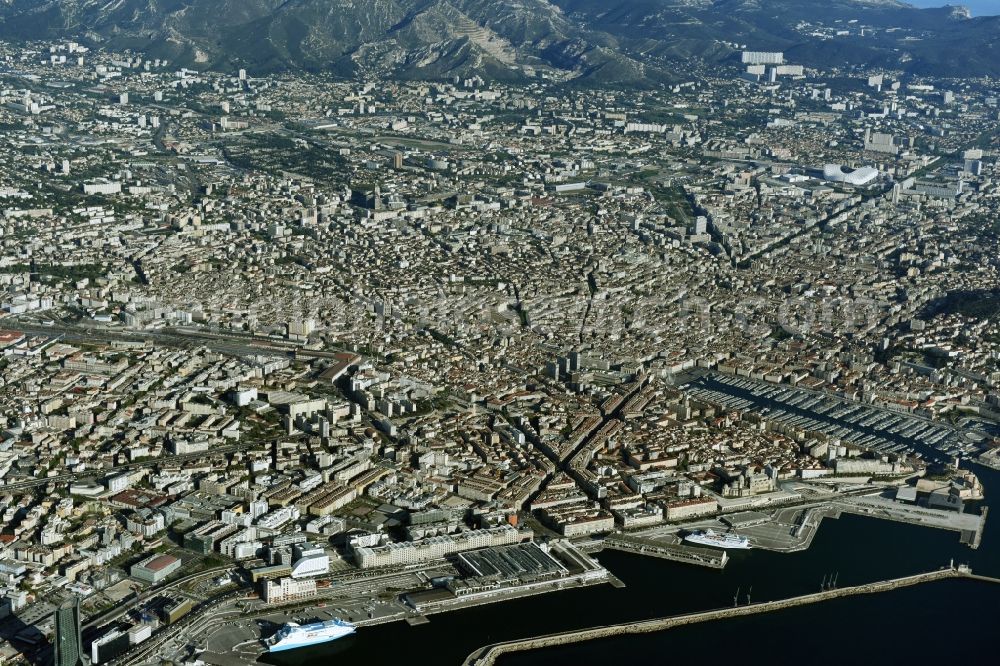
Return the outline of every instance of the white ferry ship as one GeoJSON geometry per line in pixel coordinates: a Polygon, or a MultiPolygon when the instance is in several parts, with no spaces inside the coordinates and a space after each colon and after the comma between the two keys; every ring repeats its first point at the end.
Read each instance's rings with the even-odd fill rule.
{"type": "Polygon", "coordinates": [[[302,625],[292,622],[287,623],[276,633],[264,641],[270,652],[277,652],[324,643],[340,639],[355,632],[356,628],[351,624],[338,619],[334,619],[323,622],[302,625]]]}
{"type": "Polygon", "coordinates": [[[719,534],[710,529],[704,531],[694,532],[685,536],[684,540],[690,543],[719,548],[726,549],[750,549],[751,547],[747,538],[734,533],[719,534]]]}

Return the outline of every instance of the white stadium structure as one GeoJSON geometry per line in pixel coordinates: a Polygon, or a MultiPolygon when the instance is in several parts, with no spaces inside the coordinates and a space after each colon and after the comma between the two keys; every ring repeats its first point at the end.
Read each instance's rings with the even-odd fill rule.
{"type": "Polygon", "coordinates": [[[833,164],[827,164],[823,170],[823,178],[828,181],[835,182],[841,182],[853,185],[865,185],[875,180],[879,175],[879,171],[872,167],[863,167],[852,170],[845,170],[844,166],[833,164]]]}

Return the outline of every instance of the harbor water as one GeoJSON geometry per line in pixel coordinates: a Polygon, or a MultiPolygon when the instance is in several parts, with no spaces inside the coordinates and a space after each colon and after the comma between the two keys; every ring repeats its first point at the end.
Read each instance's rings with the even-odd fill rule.
{"type": "MultiPolygon", "coordinates": [[[[680,614],[740,604],[778,599],[819,591],[823,581],[835,576],[840,587],[887,579],[940,568],[950,563],[969,564],[975,572],[1000,578],[1000,509],[994,509],[977,551],[959,543],[959,533],[850,515],[824,521],[810,549],[789,555],[759,550],[732,552],[729,564],[721,571],[611,551],[600,552],[598,559],[627,585],[623,590],[604,585],[563,591],[431,616],[428,624],[412,627],[402,622],[361,629],[357,634],[333,643],[262,657],[262,661],[279,666],[318,666],[349,658],[352,663],[381,664],[397,663],[401,657],[419,664],[458,665],[475,649],[489,643],[599,625],[680,614]]],[[[990,654],[994,649],[990,621],[1000,602],[1000,585],[966,580],[949,580],[873,595],[847,598],[783,612],[691,626],[648,635],[614,638],[508,656],[500,662],[506,665],[606,663],[624,658],[643,663],[665,663],[667,659],[721,651],[750,664],[749,652],[772,664],[820,663],[905,663],[936,656],[955,657],[990,654]]],[[[976,466],[989,502],[1000,490],[1000,472],[976,466]]]]}

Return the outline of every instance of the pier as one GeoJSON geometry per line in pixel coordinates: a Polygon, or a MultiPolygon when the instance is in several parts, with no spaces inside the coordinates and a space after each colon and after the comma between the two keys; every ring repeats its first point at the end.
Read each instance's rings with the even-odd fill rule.
{"type": "Polygon", "coordinates": [[[971,546],[974,541],[978,545],[974,535],[982,532],[985,524],[986,514],[977,514],[927,508],[918,505],[901,503],[884,497],[865,496],[839,498],[831,502],[831,506],[845,513],[946,530],[973,535],[961,540],[971,546]]]}
{"type": "Polygon", "coordinates": [[[974,550],[979,548],[984,530],[989,508],[988,506],[984,506],[982,510],[981,517],[979,524],[969,540],[968,545],[974,550]]]}
{"type": "Polygon", "coordinates": [[[725,551],[716,549],[695,547],[638,537],[630,535],[617,534],[606,537],[603,544],[604,548],[616,550],[668,560],[720,569],[724,568],[729,558],[725,551]]]}
{"type": "Polygon", "coordinates": [[[499,657],[506,654],[616,636],[657,632],[677,627],[698,623],[770,612],[856,595],[878,593],[929,582],[953,578],[965,578],[1000,584],[1000,579],[975,575],[967,568],[950,566],[939,570],[883,581],[843,588],[829,589],[819,592],[791,598],[648,620],[596,627],[498,643],[478,649],[467,657],[462,666],[492,666],[499,657]]]}

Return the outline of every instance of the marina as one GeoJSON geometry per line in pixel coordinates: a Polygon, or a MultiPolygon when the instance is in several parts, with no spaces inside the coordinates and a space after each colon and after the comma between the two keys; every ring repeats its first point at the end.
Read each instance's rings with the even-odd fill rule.
{"type": "Polygon", "coordinates": [[[711,371],[693,379],[681,387],[693,396],[729,409],[754,411],[793,430],[817,432],[884,454],[910,453],[919,456],[935,457],[974,454],[979,448],[959,430],[949,424],[887,409],[874,404],[857,402],[827,393],[819,393],[802,388],[774,385],[763,381],[711,371]]]}

